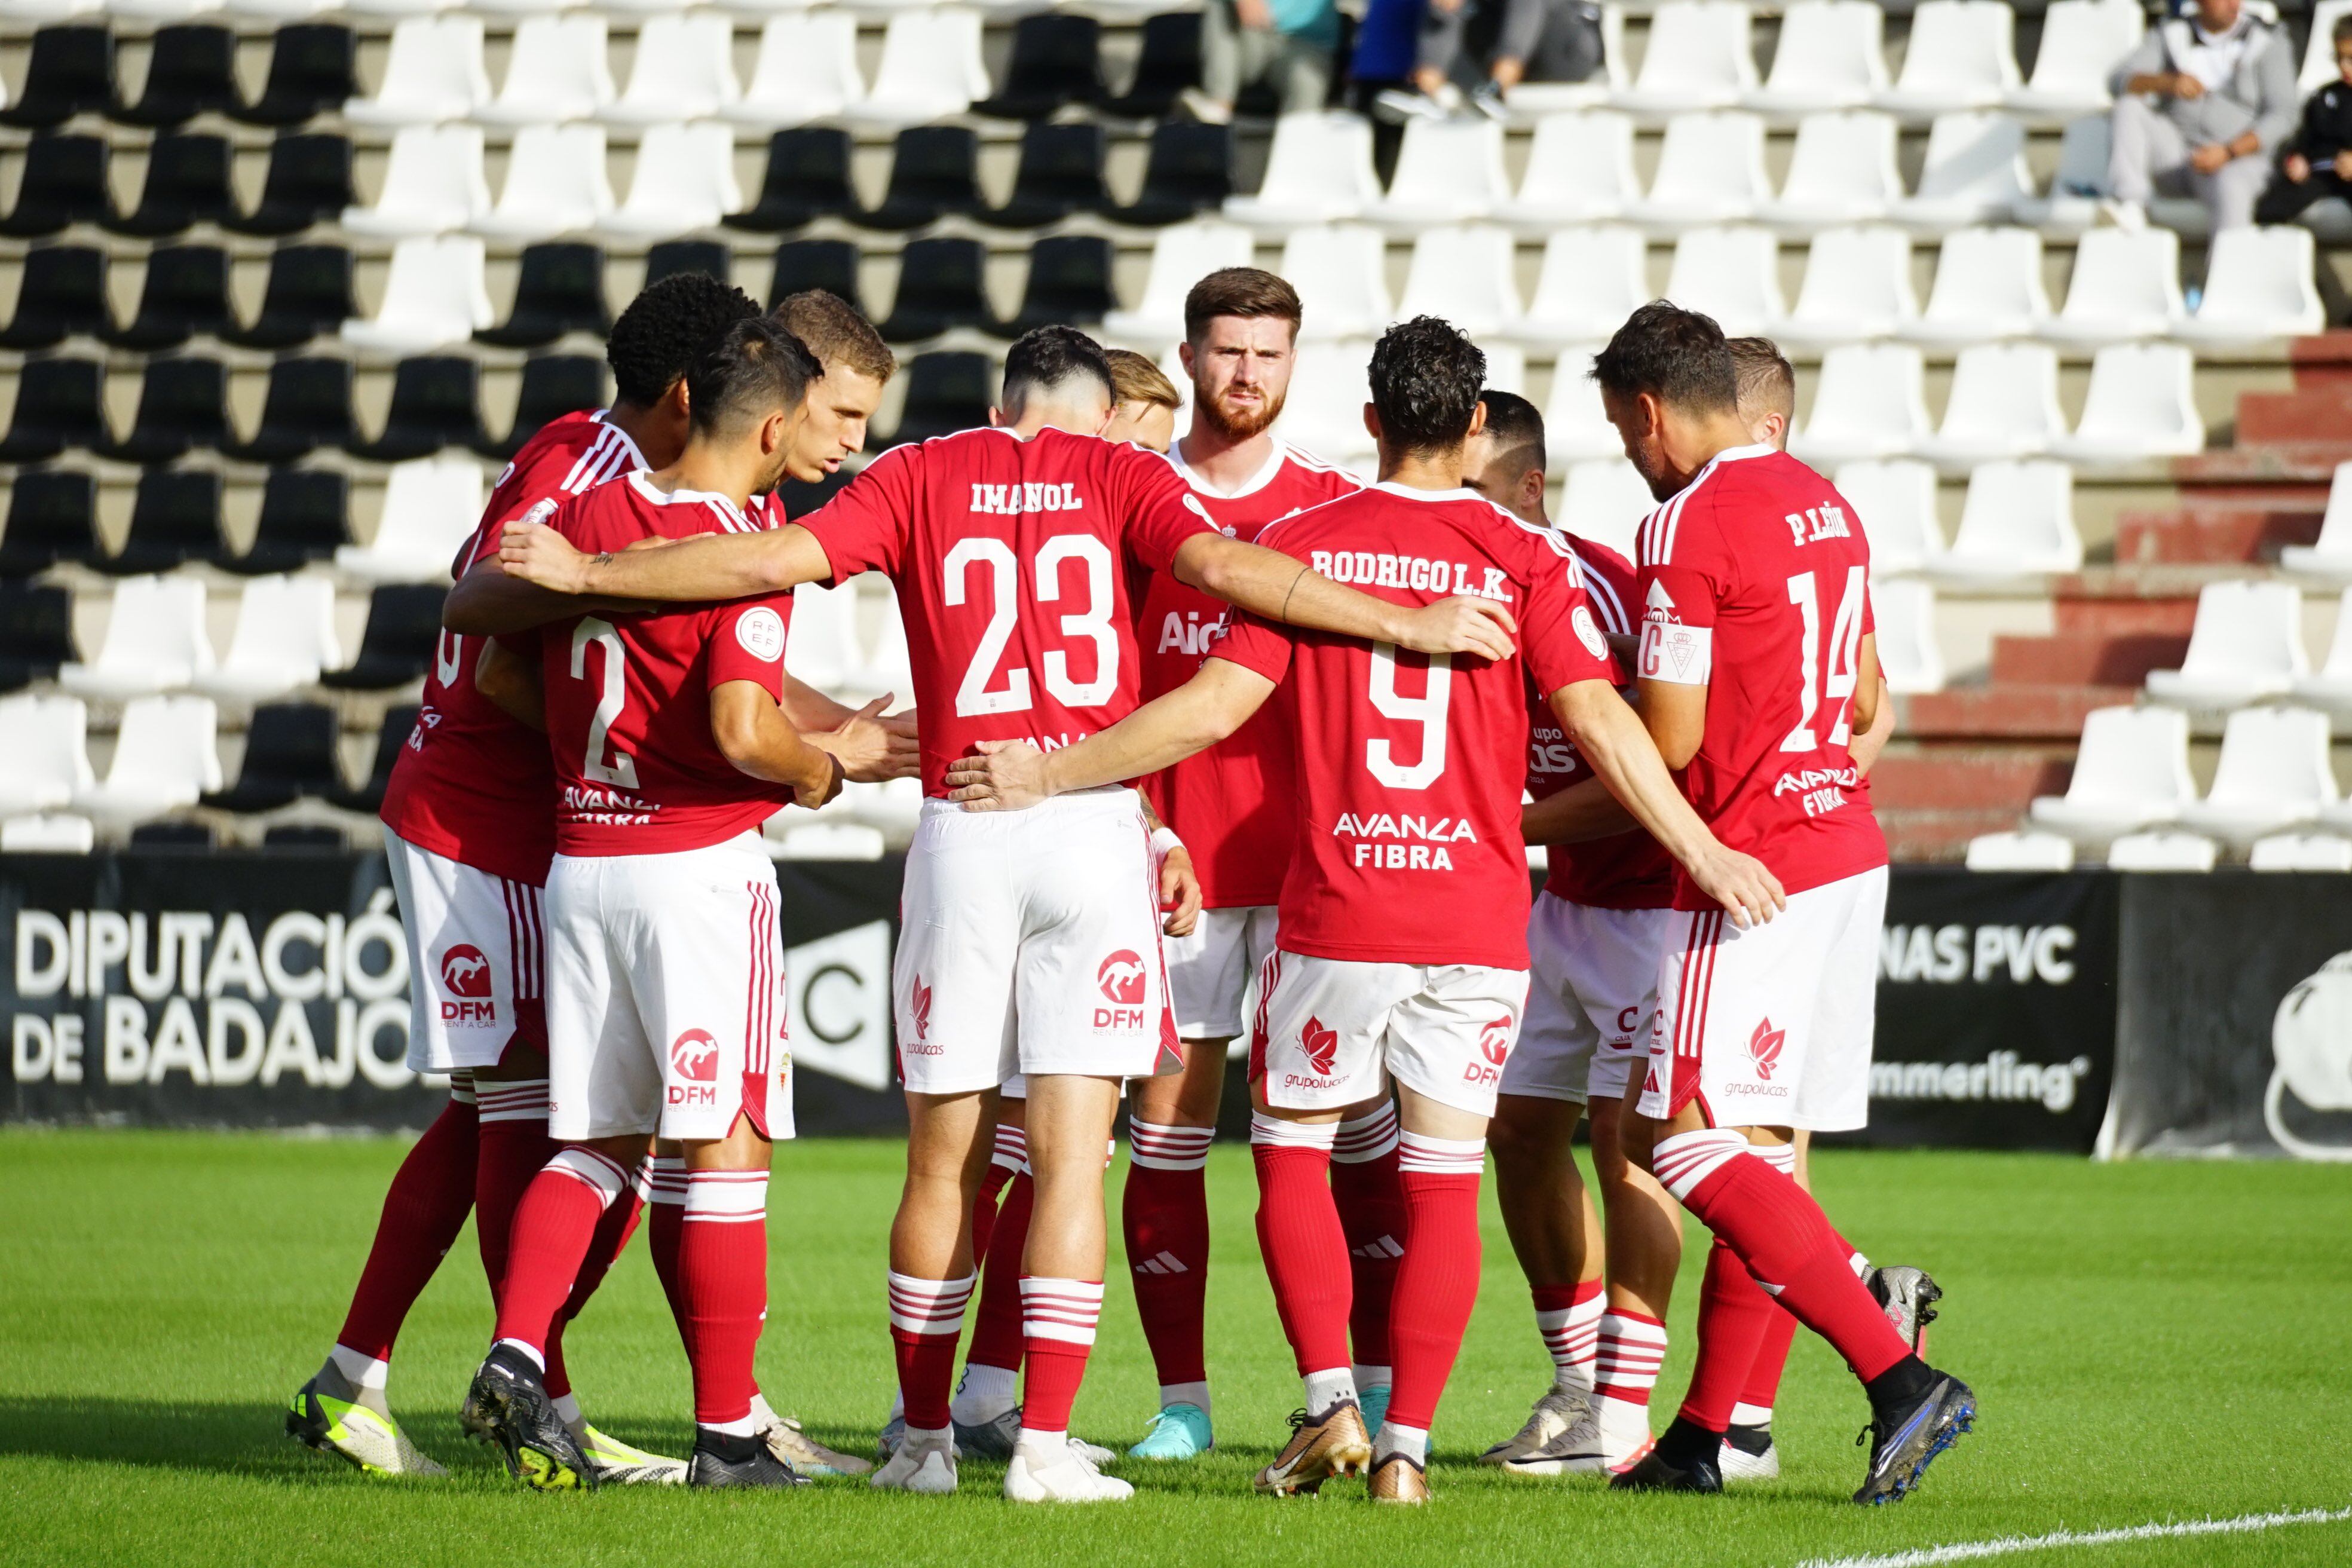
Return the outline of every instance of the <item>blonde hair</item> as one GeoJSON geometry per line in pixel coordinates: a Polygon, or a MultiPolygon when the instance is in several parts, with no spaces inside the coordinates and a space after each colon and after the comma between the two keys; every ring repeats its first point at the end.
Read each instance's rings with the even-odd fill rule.
{"type": "Polygon", "coordinates": [[[1181,406],[1181,398],[1174,385],[1150,357],[1129,349],[1110,348],[1104,351],[1111,371],[1114,404],[1142,402],[1174,410],[1181,406]]]}

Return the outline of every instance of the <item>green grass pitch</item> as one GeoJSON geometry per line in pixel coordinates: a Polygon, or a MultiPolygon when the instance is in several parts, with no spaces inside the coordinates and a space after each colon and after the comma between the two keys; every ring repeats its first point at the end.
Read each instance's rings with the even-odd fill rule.
{"type": "MultiPolygon", "coordinates": [[[[1069,1511],[1016,1509],[997,1498],[998,1468],[973,1463],[955,1500],[876,1496],[852,1481],[754,1498],[613,1489],[590,1497],[527,1494],[458,1435],[453,1412],[488,1330],[487,1300],[469,1233],[411,1316],[391,1393],[413,1436],[457,1471],[447,1483],[374,1483],[284,1438],[282,1404],[325,1352],[403,1145],[393,1141],[89,1132],[0,1134],[0,1522],[9,1563],[328,1563],[961,1564],[1223,1563],[1788,1564],[2032,1534],[2352,1504],[2347,1300],[2352,1298],[2352,1171],[2272,1164],[2125,1164],[1987,1155],[1832,1153],[1819,1162],[1820,1187],[1843,1228],[1877,1258],[1929,1265],[1948,1290],[1934,1358],[1973,1382],[1983,1407],[1979,1426],[1900,1508],[1853,1508],[1863,1401],[1825,1346],[1801,1335],[1780,1410],[1785,1478],[1726,1499],[1614,1497],[1593,1485],[1511,1479],[1469,1464],[1477,1448],[1515,1428],[1549,1373],[1490,1201],[1483,1298],[1436,1427],[1435,1506],[1414,1514],[1372,1510],[1350,1483],[1313,1502],[1259,1500],[1246,1490],[1298,1396],[1255,1248],[1246,1152],[1220,1145],[1210,1165],[1216,1241],[1209,1310],[1220,1451],[1195,1467],[1122,1466],[1139,1489],[1133,1504],[1069,1511]]],[[[887,1142],[814,1142],[781,1150],[771,1204],[772,1304],[760,1364],[770,1398],[835,1446],[866,1452],[892,1387],[881,1273],[899,1152],[887,1142]]],[[[642,1247],[631,1249],[573,1336],[570,1356],[591,1416],[621,1435],[677,1453],[688,1437],[685,1366],[642,1247]]],[[[2033,1553],[2029,1563],[2311,1563],[2352,1562],[2352,1522],[2033,1553]]],[[[1076,1429],[1103,1441],[1132,1441],[1150,1410],[1154,1382],[1118,1262],[1076,1429]]],[[[1686,1375],[1702,1233],[1695,1227],[1657,1412],[1669,1414],[1686,1375]]]]}

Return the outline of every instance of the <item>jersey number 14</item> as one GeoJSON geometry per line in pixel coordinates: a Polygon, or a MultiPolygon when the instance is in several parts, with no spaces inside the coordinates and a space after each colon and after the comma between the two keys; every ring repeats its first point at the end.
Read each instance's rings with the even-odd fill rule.
{"type": "Polygon", "coordinates": [[[1856,563],[1846,570],[1843,587],[1832,615],[1825,659],[1822,637],[1822,610],[1815,573],[1800,573],[1786,581],[1790,602],[1799,609],[1802,619],[1801,705],[1799,719],[1780,746],[1783,752],[1810,752],[1822,744],[1815,727],[1822,707],[1834,705],[1834,718],[1828,735],[1829,743],[1843,747],[1851,740],[1850,706],[1857,687],[1859,650],[1864,618],[1865,568],[1856,563]]]}

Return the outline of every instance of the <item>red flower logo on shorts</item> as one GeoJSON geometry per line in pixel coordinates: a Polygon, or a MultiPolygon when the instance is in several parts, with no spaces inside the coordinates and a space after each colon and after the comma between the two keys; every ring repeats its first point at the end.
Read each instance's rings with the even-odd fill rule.
{"type": "Polygon", "coordinates": [[[719,1047],[712,1036],[701,1029],[689,1029],[681,1033],[670,1048],[672,1067],[677,1078],[692,1081],[714,1082],[717,1079],[719,1047]]]}
{"type": "Polygon", "coordinates": [[[1499,1068],[1505,1063],[1510,1047],[1511,1019],[1507,1016],[1486,1025],[1482,1031],[1478,1043],[1479,1049],[1490,1064],[1499,1068]]]}
{"type": "Polygon", "coordinates": [[[1336,1032],[1321,1024],[1318,1018],[1311,1015],[1301,1033],[1301,1046],[1318,1076],[1329,1076],[1334,1069],[1338,1042],[1336,1032]]]}
{"type": "Polygon", "coordinates": [[[927,1039],[928,1026],[932,997],[932,988],[919,976],[914,983],[912,996],[912,1013],[915,1035],[918,1041],[927,1039]]]}
{"type": "Polygon", "coordinates": [[[1118,950],[1108,955],[1098,967],[1097,981],[1099,989],[1107,1000],[1118,1005],[1137,1005],[1144,1002],[1146,990],[1146,973],[1141,957],[1132,950],[1118,950]]]}
{"type": "Polygon", "coordinates": [[[490,996],[491,978],[490,965],[485,956],[477,947],[460,943],[445,950],[439,964],[443,986],[449,994],[460,998],[479,999],[490,996]]]}
{"type": "Polygon", "coordinates": [[[1751,1036],[1748,1047],[1755,1063],[1759,1079],[1769,1082],[1784,1044],[1786,1031],[1774,1029],[1767,1016],[1759,1025],[1751,1036]]]}

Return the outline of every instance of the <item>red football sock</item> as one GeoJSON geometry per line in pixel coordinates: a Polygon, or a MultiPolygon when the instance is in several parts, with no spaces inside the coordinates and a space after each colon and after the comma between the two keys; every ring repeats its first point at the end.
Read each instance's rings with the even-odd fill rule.
{"type": "Polygon", "coordinates": [[[508,1270],[509,1248],[517,1209],[525,1192],[558,1150],[546,1132],[546,1080],[479,1082],[477,1094],[481,1105],[481,1127],[474,1194],[478,1243],[494,1301],[508,1270]]]}
{"type": "Polygon", "coordinates": [[[1477,1204],[1486,1141],[1429,1138],[1403,1132],[1399,1148],[1399,1179],[1406,1211],[1403,1255],[1398,1265],[1392,1322],[1393,1378],[1388,1421],[1427,1431],[1457,1354],[1477,1296],[1482,1252],[1477,1204]]]}
{"type": "Polygon", "coordinates": [[[678,1258],[682,1289],[690,1323],[691,1367],[696,1422],[701,1426],[738,1426],[748,1436],[751,1397],[756,1389],[753,1366],[767,1306],[766,1171],[697,1171],[689,1173],[678,1258]]]}
{"type": "Polygon", "coordinates": [[[370,1251],[336,1343],[375,1360],[388,1360],[407,1312],[461,1231],[472,1205],[478,1140],[477,1107],[454,1096],[405,1156],[386,1192],[370,1251]]]}
{"type": "Polygon", "coordinates": [[[1397,1121],[1392,1103],[1385,1103],[1366,1117],[1339,1123],[1331,1155],[1330,1185],[1345,1238],[1352,1283],[1349,1334],[1356,1363],[1375,1366],[1392,1365],[1391,1315],[1407,1220],[1402,1189],[1398,1181],[1397,1121]]]}
{"type": "Polygon", "coordinates": [[[608,1207],[599,1222],[570,1295],[552,1325],[547,1345],[544,1386],[552,1397],[572,1392],[563,1353],[563,1336],[568,1324],[578,1316],[635,1233],[645,1205],[645,1184],[642,1171],[620,1198],[608,1207]]]}
{"type": "Polygon", "coordinates": [[[543,1360],[550,1328],[569,1296],[604,1214],[626,1188],[626,1173],[612,1160],[583,1145],[562,1148],[530,1185],[516,1211],[505,1273],[500,1285],[495,1339],[525,1344],[543,1360]]]}
{"type": "Polygon", "coordinates": [[[1696,1366],[1680,1416],[1697,1426],[1721,1434],[1726,1429],[1772,1319],[1786,1318],[1719,1236],[1709,1252],[1698,1310],[1696,1366]]]}
{"type": "Polygon", "coordinates": [[[1021,1127],[1000,1124],[995,1131],[993,1152],[974,1201],[972,1218],[973,1253],[976,1266],[986,1259],[999,1212],[1000,1200],[1008,1184],[1026,1168],[1025,1131],[1021,1127]]]}
{"type": "Polygon", "coordinates": [[[1279,1314],[1301,1376],[1349,1366],[1348,1327],[1352,1286],[1346,1237],[1328,1179],[1331,1126],[1289,1122],[1258,1114],[1253,1118],[1252,1150],[1260,1192],[1255,1227],[1279,1314]]]}
{"type": "Polygon", "coordinates": [[[690,1324],[681,1289],[678,1263],[688,1179],[683,1157],[655,1155],[647,1163],[647,1221],[648,1252],[689,1359],[691,1354],[690,1324]]]}
{"type": "Polygon", "coordinates": [[[887,1276],[890,1324],[905,1417],[910,1429],[940,1430],[950,1426],[955,1351],[975,1279],[971,1275],[945,1282],[890,1273],[887,1276]]]}
{"type": "Polygon", "coordinates": [[[1605,1310],[1601,1278],[1579,1282],[1531,1286],[1531,1296],[1538,1330],[1555,1367],[1556,1378],[1565,1378],[1589,1389],[1594,1386],[1601,1327],[1605,1310]]]}
{"type": "Polygon", "coordinates": [[[1161,1385],[1205,1382],[1204,1322],[1209,1247],[1209,1225],[1204,1167],[1214,1130],[1129,1121],[1131,1165],[1122,1199],[1122,1221],[1139,1314],[1161,1385]]]}
{"type": "Polygon", "coordinates": [[[1773,1407],[1798,1324],[1796,1319],[1776,1304],[1738,1400],[1739,1405],[1751,1407],[1758,1412],[1769,1412],[1773,1407]]]}
{"type": "Polygon", "coordinates": [[[1025,1169],[1008,1183],[997,1216],[989,1254],[981,1268],[980,1299],[966,1362],[1011,1370],[1019,1369],[1024,1344],[1023,1316],[1019,1283],[1034,1194],[1034,1178],[1025,1169]]]}
{"type": "Polygon", "coordinates": [[[1044,1433],[1066,1432],[1097,1331],[1103,1294],[1103,1282],[1024,1275],[1019,1281],[1024,1320],[1024,1373],[1021,1421],[1024,1430],[1044,1433]]]}

